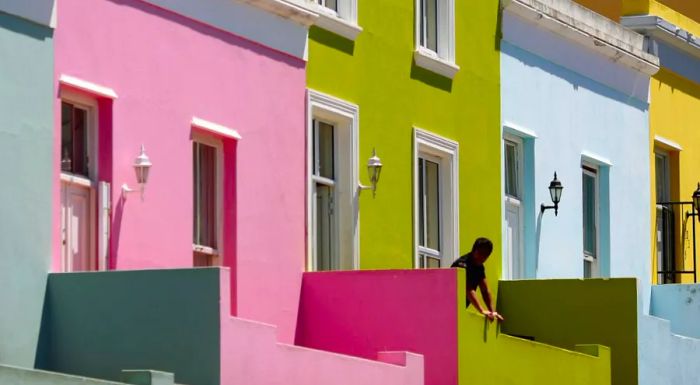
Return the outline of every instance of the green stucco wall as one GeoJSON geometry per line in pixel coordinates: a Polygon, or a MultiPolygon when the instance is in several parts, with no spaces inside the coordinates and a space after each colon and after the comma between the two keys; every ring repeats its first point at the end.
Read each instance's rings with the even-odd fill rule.
{"type": "Polygon", "coordinates": [[[500,282],[498,307],[506,319],[500,331],[508,334],[533,338],[537,341],[573,350],[576,344],[598,344],[610,347],[612,354],[612,384],[617,385],[628,385],[637,384],[637,295],[636,280],[631,278],[614,279],[560,280],[504,281],[500,282]]]}
{"type": "Polygon", "coordinates": [[[51,207],[53,124],[53,31],[49,28],[0,12],[0,109],[0,178],[3,182],[0,191],[0,260],[0,347],[0,363],[24,366],[33,366],[47,274],[50,265],[51,249],[51,207]]]}
{"type": "Polygon", "coordinates": [[[110,380],[121,380],[121,369],[149,369],[175,373],[175,383],[194,385],[218,385],[220,376],[220,356],[219,269],[184,269],[180,270],[122,271],[95,273],[62,273],[49,275],[39,349],[36,368],[110,380]]]}
{"type": "MultiPolygon", "coordinates": [[[[459,288],[457,298],[459,326],[459,384],[501,384],[536,385],[559,384],[603,385],[611,383],[611,352],[609,348],[587,342],[575,343],[565,349],[511,336],[503,333],[510,321],[511,313],[506,314],[507,319],[500,331],[497,324],[488,322],[484,317],[464,308],[465,294],[465,278],[463,274],[458,274],[458,284],[459,288]]],[[[532,308],[530,311],[550,314],[552,310],[545,307],[532,308]]],[[[558,328],[562,325],[554,322],[558,328]]]]}
{"type": "Polygon", "coordinates": [[[414,268],[413,211],[413,127],[417,127],[459,142],[459,182],[460,186],[459,229],[460,253],[466,253],[477,236],[486,236],[493,240],[495,246],[494,255],[487,265],[487,272],[495,287],[496,277],[500,276],[501,201],[500,178],[500,141],[499,56],[497,44],[498,18],[498,0],[456,1],[456,62],[460,69],[452,81],[413,65],[414,37],[414,0],[358,0],[358,23],[363,29],[354,43],[313,26],[310,31],[308,73],[308,87],[358,105],[360,110],[359,133],[359,173],[361,182],[368,184],[366,162],[375,147],[384,165],[375,199],[369,192],[360,196],[360,268],[365,269],[414,268]]]}

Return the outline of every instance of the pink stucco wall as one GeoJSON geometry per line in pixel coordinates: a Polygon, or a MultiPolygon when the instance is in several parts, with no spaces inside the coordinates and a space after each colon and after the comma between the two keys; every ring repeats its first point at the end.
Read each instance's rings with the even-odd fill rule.
{"type": "MultiPolygon", "coordinates": [[[[112,268],[120,269],[192,267],[192,169],[191,120],[195,116],[236,129],[243,137],[237,144],[226,143],[227,170],[224,213],[231,219],[224,224],[225,263],[233,268],[237,291],[234,297],[234,312],[241,316],[278,325],[281,341],[293,340],[304,255],[305,62],[138,0],[62,0],[58,2],[58,26],[55,33],[56,79],[65,74],[114,89],[119,99],[100,102],[100,130],[111,131],[110,148],[109,161],[102,162],[100,174],[112,184],[112,268]],[[136,184],[132,163],[143,143],[153,164],[143,203],[136,194],[121,200],[121,183],[136,184]]],[[[60,270],[60,195],[59,191],[60,95],[55,99],[56,127],[54,202],[54,271],[60,270]]]]}
{"type": "Polygon", "coordinates": [[[304,273],[296,339],[298,345],[372,359],[377,359],[377,351],[386,350],[408,351],[425,355],[425,385],[442,385],[457,384],[458,378],[458,314],[457,275],[455,269],[434,269],[430,270],[401,270],[304,273]]]}
{"type": "Polygon", "coordinates": [[[371,360],[306,348],[278,342],[277,331],[274,326],[230,316],[228,307],[229,301],[228,274],[222,269],[221,281],[221,385],[243,384],[252,385],[280,385],[289,384],[322,385],[332,384],[337,385],[424,385],[423,356],[402,351],[375,352],[375,360],[371,360]]]}

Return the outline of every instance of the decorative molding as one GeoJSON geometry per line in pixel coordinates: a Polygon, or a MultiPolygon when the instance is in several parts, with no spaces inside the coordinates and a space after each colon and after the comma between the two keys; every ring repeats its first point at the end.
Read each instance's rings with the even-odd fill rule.
{"type": "Polygon", "coordinates": [[[111,99],[117,99],[118,96],[114,90],[110,88],[99,85],[74,77],[67,75],[61,75],[58,82],[62,85],[68,86],[76,89],[81,90],[99,97],[103,97],[111,99]]]}
{"type": "Polygon", "coordinates": [[[241,140],[242,138],[240,134],[235,130],[225,126],[202,119],[193,116],[191,123],[192,126],[215,134],[221,136],[237,140],[241,140]]]}
{"type": "Polygon", "coordinates": [[[429,131],[416,127],[414,127],[414,134],[416,141],[438,149],[442,152],[452,155],[457,153],[459,149],[459,143],[455,141],[433,133],[429,131]]]}

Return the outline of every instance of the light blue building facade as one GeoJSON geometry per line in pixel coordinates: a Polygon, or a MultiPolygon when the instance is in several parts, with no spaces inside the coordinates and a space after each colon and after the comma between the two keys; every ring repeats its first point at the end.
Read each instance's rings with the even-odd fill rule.
{"type": "Polygon", "coordinates": [[[633,277],[637,279],[639,311],[637,321],[638,383],[646,385],[677,384],[696,384],[700,375],[700,330],[694,320],[700,320],[700,288],[696,285],[651,286],[650,239],[652,224],[641,208],[651,201],[649,169],[649,95],[650,77],[658,70],[659,60],[647,52],[643,37],[578,5],[564,1],[513,0],[505,3],[502,22],[501,65],[504,198],[504,279],[593,278],[633,277]],[[540,204],[552,205],[548,188],[555,172],[564,187],[557,215],[550,209],[541,212],[540,204]]]}

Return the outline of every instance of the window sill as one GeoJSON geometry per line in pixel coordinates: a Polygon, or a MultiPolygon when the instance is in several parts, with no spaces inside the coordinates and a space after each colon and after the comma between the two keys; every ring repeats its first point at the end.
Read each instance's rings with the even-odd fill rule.
{"type": "Polygon", "coordinates": [[[206,246],[199,245],[195,244],[193,244],[192,248],[194,252],[206,255],[212,256],[216,256],[218,255],[218,251],[216,249],[206,246]]]}
{"type": "Polygon", "coordinates": [[[448,78],[452,80],[460,68],[454,63],[438,57],[436,53],[422,47],[418,47],[414,52],[414,58],[416,65],[423,68],[448,78]]]}
{"type": "MultiPolygon", "coordinates": [[[[362,28],[358,25],[341,18],[331,10],[319,9],[318,12],[319,15],[316,21],[317,26],[324,29],[350,40],[354,41],[358,35],[362,32],[362,28]]],[[[319,8],[323,8],[320,5],[319,8]]]]}

